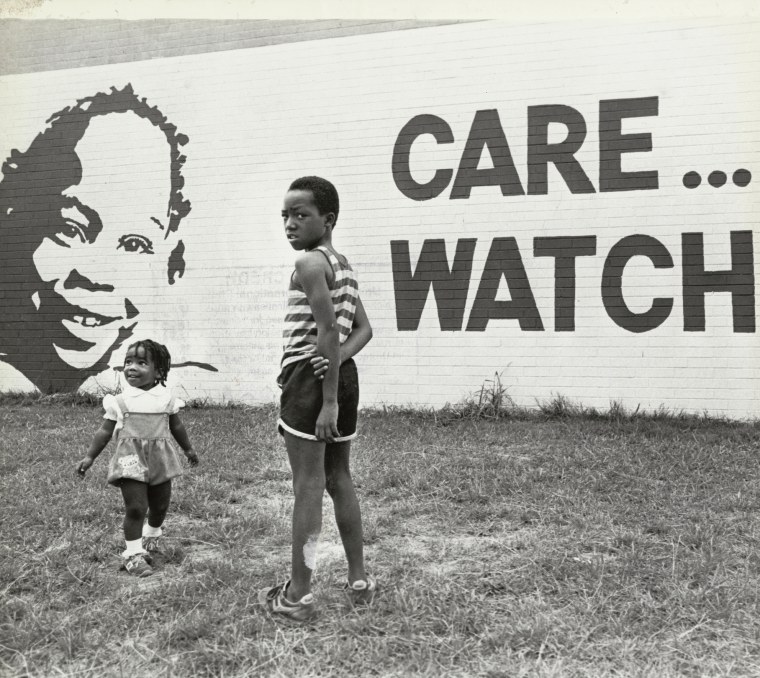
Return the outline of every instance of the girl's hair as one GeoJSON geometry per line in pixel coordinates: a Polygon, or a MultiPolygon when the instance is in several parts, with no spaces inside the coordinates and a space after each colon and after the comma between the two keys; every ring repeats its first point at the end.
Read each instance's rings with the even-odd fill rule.
{"type": "Polygon", "coordinates": [[[134,342],[128,346],[127,351],[142,348],[153,362],[157,373],[159,383],[164,386],[171,366],[171,356],[166,346],[149,339],[134,342]]]}

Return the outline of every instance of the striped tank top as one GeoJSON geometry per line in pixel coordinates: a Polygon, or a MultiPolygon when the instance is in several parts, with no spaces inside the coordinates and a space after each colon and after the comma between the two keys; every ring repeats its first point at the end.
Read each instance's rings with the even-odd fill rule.
{"type": "MultiPolygon", "coordinates": [[[[281,366],[311,357],[317,342],[317,325],[308,302],[305,292],[296,284],[291,275],[283,334],[284,351],[281,366]]],[[[342,263],[327,247],[321,246],[313,250],[322,252],[327,258],[333,270],[334,280],[330,288],[333,305],[339,331],[340,345],[345,342],[352,330],[358,296],[358,283],[355,273],[348,262],[342,263]]]]}

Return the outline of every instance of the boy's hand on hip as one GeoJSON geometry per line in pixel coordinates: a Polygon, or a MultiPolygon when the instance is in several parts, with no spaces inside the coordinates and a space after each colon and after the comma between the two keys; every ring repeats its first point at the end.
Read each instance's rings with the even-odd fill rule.
{"type": "Polygon", "coordinates": [[[337,403],[325,403],[322,407],[316,423],[316,430],[315,435],[318,440],[322,440],[328,443],[333,443],[340,434],[337,427],[338,407],[337,403]]]}
{"type": "Polygon", "coordinates": [[[310,358],[310,362],[314,371],[314,376],[319,380],[324,380],[324,375],[327,371],[330,363],[328,358],[319,355],[315,355],[314,357],[310,358]]]}

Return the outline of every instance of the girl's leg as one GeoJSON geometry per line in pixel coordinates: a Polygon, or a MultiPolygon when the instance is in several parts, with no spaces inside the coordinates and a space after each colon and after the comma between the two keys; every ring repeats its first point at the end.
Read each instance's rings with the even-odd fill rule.
{"type": "Polygon", "coordinates": [[[142,482],[128,479],[124,479],[120,481],[120,486],[125,506],[125,515],[123,524],[125,539],[127,541],[133,541],[141,538],[142,534],[144,519],[148,510],[148,485],[142,482]]]}
{"type": "Polygon", "coordinates": [[[333,501],[336,521],[348,562],[348,573],[349,583],[359,580],[366,580],[366,576],[363,552],[363,534],[361,513],[349,467],[350,441],[328,444],[325,453],[326,488],[333,501]]]}
{"type": "Polygon", "coordinates": [[[324,452],[326,444],[304,439],[285,432],[284,436],[287,451],[293,475],[294,503],[292,528],[291,582],[286,594],[288,600],[295,603],[311,591],[311,578],[316,562],[316,548],[321,529],[322,515],[322,500],[325,488],[324,452]]]}
{"type": "Polygon", "coordinates": [[[170,504],[171,494],[171,480],[168,480],[163,483],[156,485],[149,485],[147,489],[148,513],[148,523],[150,527],[159,528],[163,523],[170,504]]]}

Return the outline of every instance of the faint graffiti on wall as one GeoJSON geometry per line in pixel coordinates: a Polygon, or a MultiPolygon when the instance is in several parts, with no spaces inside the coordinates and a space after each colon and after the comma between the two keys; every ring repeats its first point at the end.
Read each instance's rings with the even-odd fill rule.
{"type": "MultiPolygon", "coordinates": [[[[150,105],[129,86],[91,95],[53,114],[25,152],[14,149],[2,165],[0,188],[0,357],[44,393],[77,389],[86,379],[107,369],[113,353],[137,332],[141,314],[151,307],[158,283],[170,285],[185,273],[184,244],[177,234],[181,222],[192,206],[183,193],[183,165],[186,159],[181,150],[188,140],[157,107],[150,105]]],[[[212,366],[194,363],[198,367],[214,370],[212,366]]]]}

